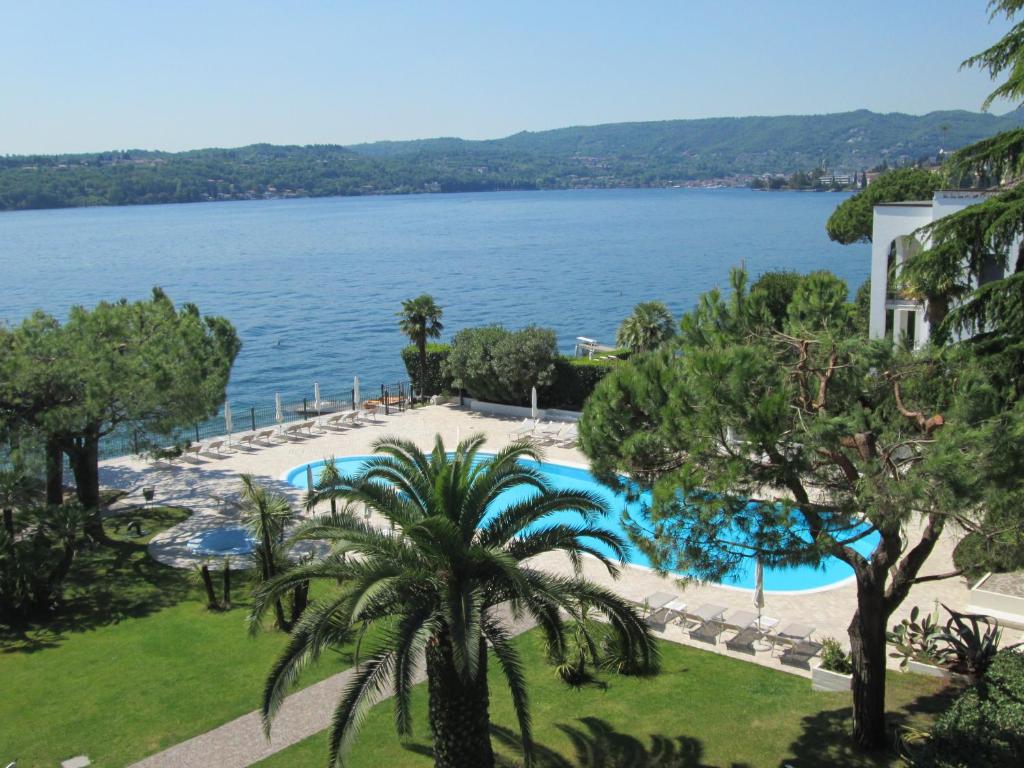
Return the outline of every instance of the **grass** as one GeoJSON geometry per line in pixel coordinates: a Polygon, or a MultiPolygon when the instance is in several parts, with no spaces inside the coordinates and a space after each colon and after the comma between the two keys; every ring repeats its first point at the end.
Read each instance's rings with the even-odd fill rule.
{"type": "MultiPolygon", "coordinates": [[[[146,555],[147,538],[131,538],[108,523],[109,544],[79,554],[67,588],[65,606],[43,627],[32,626],[0,633],[0,673],[5,695],[0,698],[0,766],[17,757],[19,766],[53,766],[72,755],[87,754],[97,766],[123,766],[259,707],[263,681],[286,637],[271,630],[250,638],[246,626],[248,578],[237,572],[233,585],[234,610],[221,613],[207,611],[200,588],[194,585],[188,572],[160,565],[146,555]]],[[[151,536],[188,516],[183,509],[155,508],[131,514],[151,536]]],[[[310,684],[351,666],[351,655],[344,649],[305,674],[302,684],[310,684]]]]}
{"type": "MultiPolygon", "coordinates": [[[[835,766],[858,768],[899,765],[894,755],[864,755],[853,752],[848,737],[851,715],[849,694],[812,693],[809,680],[668,642],[662,645],[664,671],[654,679],[602,676],[600,684],[573,691],[555,679],[552,668],[545,662],[539,634],[533,631],[516,640],[525,659],[540,768],[695,768],[706,766],[835,766]]],[[[415,691],[416,730],[414,739],[403,745],[394,733],[391,703],[380,704],[368,717],[347,765],[358,768],[386,765],[390,768],[427,768],[432,765],[426,719],[426,691],[422,684],[415,691]]],[[[923,725],[949,701],[943,681],[923,676],[894,673],[890,675],[888,698],[892,722],[923,725]]],[[[493,664],[490,670],[493,741],[504,766],[521,765],[518,736],[506,688],[493,664]]],[[[320,733],[258,764],[263,768],[324,768],[327,754],[326,733],[320,733]]]]}

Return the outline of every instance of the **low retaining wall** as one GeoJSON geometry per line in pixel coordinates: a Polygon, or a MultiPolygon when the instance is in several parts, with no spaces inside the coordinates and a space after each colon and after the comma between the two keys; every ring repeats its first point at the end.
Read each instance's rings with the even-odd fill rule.
{"type": "MultiPolygon", "coordinates": [[[[517,419],[531,418],[532,412],[530,407],[494,403],[467,398],[463,398],[463,405],[473,411],[489,415],[517,419]]],[[[544,420],[569,422],[576,421],[580,418],[580,412],[552,409],[538,409],[538,418],[544,420]]]]}

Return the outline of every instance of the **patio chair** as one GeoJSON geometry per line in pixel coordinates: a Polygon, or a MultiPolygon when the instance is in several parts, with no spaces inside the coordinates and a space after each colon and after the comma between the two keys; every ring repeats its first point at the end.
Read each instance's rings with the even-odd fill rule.
{"type": "Polygon", "coordinates": [[[521,439],[529,436],[533,433],[537,426],[537,420],[528,418],[524,418],[520,425],[515,429],[509,432],[509,439],[521,439]]]}
{"type": "Polygon", "coordinates": [[[313,435],[312,434],[313,429],[316,424],[316,420],[308,420],[299,424],[297,430],[298,431],[305,429],[309,435],[313,435]]]}
{"type": "Polygon", "coordinates": [[[786,649],[780,656],[780,662],[785,665],[806,669],[810,670],[810,662],[822,649],[822,645],[808,640],[804,640],[796,643],[792,646],[786,649]]]}
{"type": "Polygon", "coordinates": [[[247,445],[249,449],[255,449],[254,441],[257,439],[257,433],[249,433],[238,438],[238,443],[243,443],[247,445]]]}
{"type": "Polygon", "coordinates": [[[225,444],[225,440],[213,440],[206,445],[202,450],[204,452],[214,452],[220,455],[225,444]]]}
{"type": "Polygon", "coordinates": [[[275,434],[275,430],[273,429],[258,431],[253,439],[255,441],[262,441],[271,444],[271,440],[275,434]]]}
{"type": "Polygon", "coordinates": [[[191,454],[197,459],[200,458],[200,454],[202,450],[202,445],[197,443],[188,445],[183,448],[182,455],[185,456],[191,454]]]}
{"type": "Polygon", "coordinates": [[[752,626],[757,620],[757,615],[751,611],[743,610],[735,610],[725,617],[721,622],[726,629],[731,629],[740,632],[752,626]]]}
{"type": "Polygon", "coordinates": [[[812,626],[802,624],[795,622],[788,622],[777,630],[767,635],[773,644],[773,648],[781,645],[785,648],[790,648],[802,642],[809,641],[811,636],[816,629],[812,626]]]}
{"type": "Polygon", "coordinates": [[[714,604],[706,603],[691,611],[685,611],[684,620],[688,622],[687,630],[690,638],[696,640],[713,644],[717,643],[718,638],[726,627],[722,622],[726,608],[714,604]]]}

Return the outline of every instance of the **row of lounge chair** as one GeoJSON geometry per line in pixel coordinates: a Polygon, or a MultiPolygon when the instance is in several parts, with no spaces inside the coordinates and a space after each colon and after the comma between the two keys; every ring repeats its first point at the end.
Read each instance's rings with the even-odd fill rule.
{"type": "MultiPolygon", "coordinates": [[[[359,424],[368,419],[376,420],[376,407],[347,410],[324,416],[318,419],[310,419],[281,425],[244,434],[236,438],[236,442],[247,445],[251,450],[264,445],[274,445],[275,439],[287,442],[296,437],[301,437],[303,432],[312,437],[315,431],[325,433],[330,430],[339,431],[359,424]]],[[[192,455],[199,459],[201,454],[212,454],[221,455],[230,448],[227,438],[218,438],[207,442],[190,445],[184,449],[184,455],[192,455]]]]}
{"type": "Polygon", "coordinates": [[[707,603],[691,609],[681,597],[668,593],[655,593],[646,597],[642,605],[645,620],[653,626],[662,628],[671,623],[680,625],[692,640],[717,645],[721,639],[729,650],[753,655],[760,651],[777,654],[782,664],[806,669],[810,669],[810,662],[821,650],[822,646],[811,639],[815,627],[795,622],[783,622],[775,617],[759,616],[751,610],[734,610],[730,612],[726,607],[707,603]],[[733,633],[726,637],[727,632],[733,633]]]}
{"type": "Polygon", "coordinates": [[[509,433],[510,439],[529,439],[535,442],[563,447],[573,447],[578,439],[578,428],[576,422],[558,422],[550,421],[542,424],[539,419],[525,418],[518,427],[509,433]]]}

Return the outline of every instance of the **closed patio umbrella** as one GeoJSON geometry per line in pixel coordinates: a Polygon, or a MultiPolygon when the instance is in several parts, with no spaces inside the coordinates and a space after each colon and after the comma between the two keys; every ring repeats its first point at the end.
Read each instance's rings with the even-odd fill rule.
{"type": "Polygon", "coordinates": [[[321,399],[320,386],[318,382],[314,382],[314,407],[317,412],[318,418],[321,414],[321,410],[322,406],[321,399]]]}
{"type": "MultiPolygon", "coordinates": [[[[759,557],[756,562],[755,571],[755,582],[753,598],[754,606],[757,611],[757,621],[756,626],[759,631],[762,631],[762,610],[765,604],[764,593],[764,582],[763,563],[759,557]]],[[[766,650],[772,646],[762,638],[754,643],[755,650],[766,650]]]]}
{"type": "Polygon", "coordinates": [[[229,401],[225,401],[224,408],[224,416],[226,432],[227,433],[228,445],[230,445],[232,432],[233,428],[231,407],[229,401]]]}
{"type": "Polygon", "coordinates": [[[279,392],[275,394],[275,419],[279,427],[283,424],[284,418],[280,394],[279,392]]]}
{"type": "Polygon", "coordinates": [[[353,385],[353,403],[355,408],[358,409],[360,405],[360,390],[359,377],[355,375],[353,385]]]}
{"type": "Polygon", "coordinates": [[[531,416],[535,421],[538,417],[538,400],[537,391],[536,387],[532,387],[531,392],[531,416]]]}
{"type": "Polygon", "coordinates": [[[307,464],[306,468],[307,490],[308,493],[311,493],[315,490],[314,483],[312,465],[307,464]]]}

